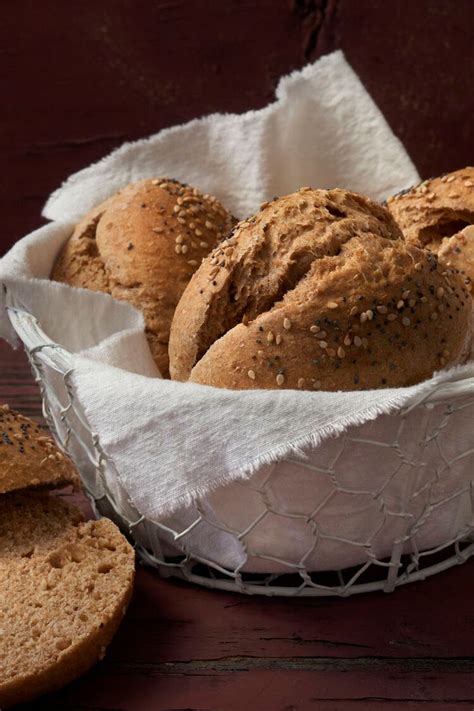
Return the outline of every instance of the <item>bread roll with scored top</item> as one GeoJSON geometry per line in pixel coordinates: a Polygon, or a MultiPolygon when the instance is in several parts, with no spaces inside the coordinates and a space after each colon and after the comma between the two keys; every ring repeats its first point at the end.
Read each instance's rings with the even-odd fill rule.
{"type": "Polygon", "coordinates": [[[266,204],[258,215],[237,225],[233,235],[210,254],[193,277],[176,310],[170,336],[170,369],[174,379],[235,389],[284,388],[347,390],[409,385],[430,377],[434,371],[465,360],[469,351],[471,298],[459,276],[451,270],[439,266],[436,255],[406,242],[388,210],[359,195],[343,190],[315,190],[308,188],[266,204]]]}
{"type": "Polygon", "coordinates": [[[25,488],[60,488],[71,484],[78,489],[80,484],[78,475],[72,463],[56,446],[51,438],[32,420],[11,410],[8,405],[0,405],[0,494],[7,492],[25,488]]]}
{"type": "Polygon", "coordinates": [[[131,596],[134,576],[134,551],[114,524],[106,519],[84,522],[80,511],[56,497],[39,493],[8,493],[0,497],[0,706],[4,708],[61,687],[87,670],[102,657],[121,621],[131,596]]]}
{"type": "Polygon", "coordinates": [[[413,188],[388,199],[387,205],[408,241],[431,250],[437,254],[441,263],[460,272],[473,293],[474,288],[474,167],[467,167],[455,172],[433,179],[427,180],[413,188]]]}
{"type": "Polygon", "coordinates": [[[234,222],[232,217],[214,197],[201,194],[196,188],[165,178],[143,180],[129,185],[90,212],[77,226],[61,252],[52,270],[51,279],[70,285],[105,292],[140,309],[144,314],[147,336],[154,359],[162,375],[167,378],[169,372],[168,345],[170,325],[176,305],[190,278],[208,252],[229,233],[234,222]]]}

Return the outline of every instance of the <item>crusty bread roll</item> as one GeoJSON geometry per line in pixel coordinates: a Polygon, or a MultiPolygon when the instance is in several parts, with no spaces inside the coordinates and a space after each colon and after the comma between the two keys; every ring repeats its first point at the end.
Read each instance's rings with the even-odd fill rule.
{"type": "Polygon", "coordinates": [[[71,484],[79,489],[79,477],[71,462],[56,446],[51,438],[42,430],[36,422],[11,410],[8,405],[0,405],[0,494],[24,488],[60,488],[71,484]]]}
{"type": "Polygon", "coordinates": [[[134,576],[134,551],[115,525],[106,519],[84,522],[79,510],[56,497],[38,493],[16,492],[0,496],[0,706],[4,708],[61,687],[84,672],[103,656],[124,615],[132,593],[134,576]]]}
{"type": "Polygon", "coordinates": [[[474,167],[467,167],[450,174],[426,181],[411,189],[388,199],[387,205],[408,241],[431,250],[437,254],[441,263],[461,272],[472,292],[474,288],[474,167]]]}
{"type": "Polygon", "coordinates": [[[439,267],[436,255],[405,242],[389,211],[365,198],[343,190],[315,190],[308,188],[266,204],[258,215],[240,223],[232,236],[217,247],[203,262],[186,289],[175,312],[170,339],[170,367],[172,378],[234,389],[287,388],[334,390],[366,389],[413,384],[431,376],[435,370],[466,360],[470,335],[471,298],[459,276],[449,269],[439,267]]]}
{"type": "Polygon", "coordinates": [[[175,307],[190,278],[206,254],[229,233],[234,219],[214,197],[202,194],[196,189],[174,180],[160,178],[145,180],[129,185],[93,210],[79,223],[58,257],[51,275],[51,279],[75,286],[105,292],[121,300],[127,301],[143,311],[148,339],[153,356],[162,375],[168,376],[168,350],[169,330],[175,307]]]}

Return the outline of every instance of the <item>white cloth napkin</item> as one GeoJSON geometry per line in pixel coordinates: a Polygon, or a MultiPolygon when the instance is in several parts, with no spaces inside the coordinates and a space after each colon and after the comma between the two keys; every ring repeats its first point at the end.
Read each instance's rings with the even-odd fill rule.
{"type": "MultiPolygon", "coordinates": [[[[239,115],[213,115],[165,130],[148,139],[121,147],[103,160],[72,176],[48,201],[43,214],[54,222],[24,238],[0,261],[0,280],[18,303],[36,316],[48,336],[71,352],[77,394],[104,449],[115,463],[122,485],[138,511],[154,521],[185,509],[194,496],[204,497],[222,485],[247,476],[288,453],[318,443],[347,429],[399,408],[413,395],[427,392],[441,382],[474,375],[474,364],[439,374],[432,380],[411,388],[348,393],[277,391],[231,391],[161,380],[148,351],[141,314],[107,296],[47,281],[57,252],[72,230],[72,223],[100,201],[129,182],[149,176],[173,176],[216,195],[240,218],[274,195],[287,193],[303,185],[351,188],[380,200],[418,181],[419,177],[406,152],[339,51],[279,81],[275,102],[261,110],[239,115]]],[[[0,299],[0,334],[11,340],[15,337],[0,299]]],[[[378,464],[364,460],[364,471],[378,464]]]]}

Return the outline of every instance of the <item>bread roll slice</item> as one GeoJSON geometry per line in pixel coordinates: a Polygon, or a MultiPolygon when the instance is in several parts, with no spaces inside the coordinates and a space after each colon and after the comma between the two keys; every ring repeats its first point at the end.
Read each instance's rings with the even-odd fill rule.
{"type": "Polygon", "coordinates": [[[103,656],[106,648],[118,628],[131,596],[134,576],[134,551],[113,523],[106,519],[84,522],[80,511],[57,497],[38,492],[9,493],[0,497],[0,707],[4,708],[61,687],[84,672],[103,656]]]}
{"type": "Polygon", "coordinates": [[[26,488],[60,488],[71,484],[79,489],[80,484],[79,477],[72,463],[56,446],[53,441],[36,422],[10,409],[8,405],[0,405],[0,494],[26,488]]]}

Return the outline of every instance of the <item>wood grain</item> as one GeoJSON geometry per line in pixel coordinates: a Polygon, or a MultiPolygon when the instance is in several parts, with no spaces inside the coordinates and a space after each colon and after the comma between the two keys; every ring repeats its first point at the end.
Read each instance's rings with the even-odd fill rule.
{"type": "MultiPolygon", "coordinates": [[[[68,711],[148,711],[158,709],[185,709],[217,711],[239,711],[246,707],[266,711],[303,711],[316,708],[321,711],[395,709],[437,710],[472,709],[474,702],[474,659],[473,652],[474,616],[471,601],[474,597],[474,578],[472,561],[421,583],[409,585],[388,596],[381,593],[342,599],[264,599],[201,589],[178,581],[160,579],[153,570],[139,567],[134,598],[124,621],[104,660],[82,678],[57,693],[22,707],[26,709],[64,709],[68,711]]],[[[32,416],[40,413],[39,397],[24,354],[0,342],[0,400],[32,416]]],[[[74,499],[90,512],[85,502],[74,499]]]]}
{"type": "Polygon", "coordinates": [[[211,112],[240,112],[261,107],[272,99],[279,77],[335,49],[342,48],[396,133],[402,139],[424,177],[461,167],[474,161],[472,69],[474,62],[474,6],[471,0],[417,0],[416,4],[400,0],[249,0],[113,0],[78,0],[73,6],[60,0],[18,0],[3,4],[0,28],[0,84],[4,100],[1,120],[0,149],[8,179],[0,193],[1,215],[0,254],[20,237],[41,224],[40,211],[48,194],[72,173],[105,155],[124,141],[144,137],[164,128],[211,112]]]}

